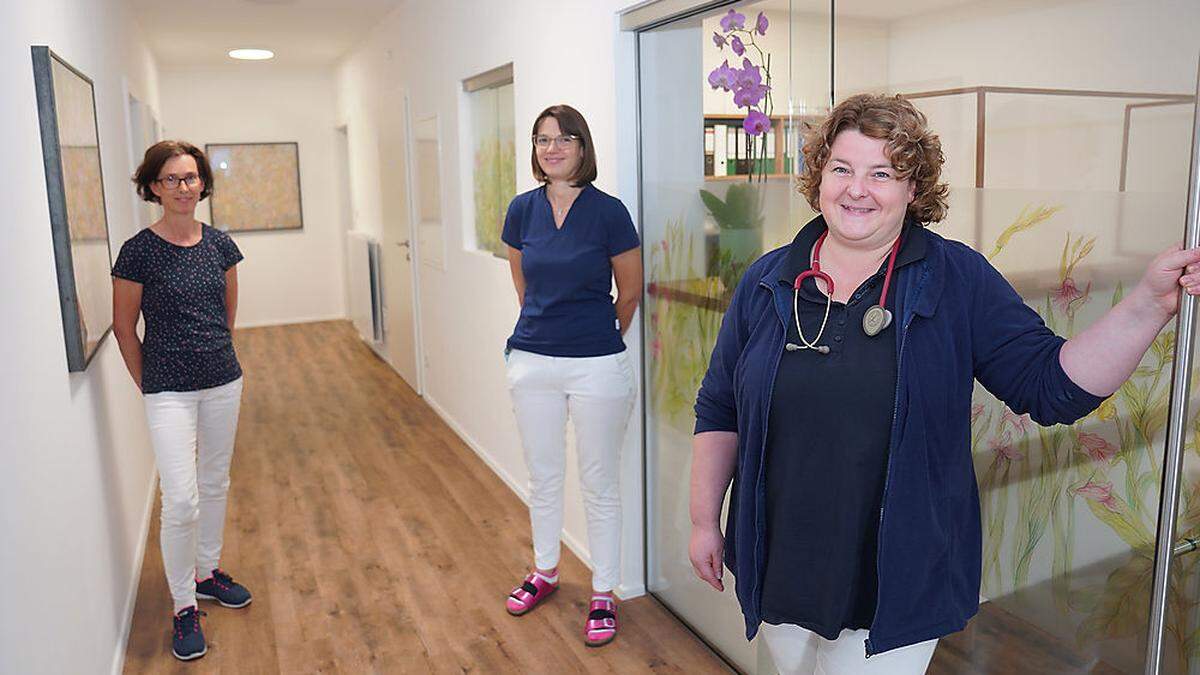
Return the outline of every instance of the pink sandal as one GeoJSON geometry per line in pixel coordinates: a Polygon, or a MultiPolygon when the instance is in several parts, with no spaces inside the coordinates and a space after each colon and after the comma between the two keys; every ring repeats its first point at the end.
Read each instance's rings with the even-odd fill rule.
{"type": "Polygon", "coordinates": [[[519,616],[529,612],[558,589],[558,581],[551,583],[535,571],[530,573],[519,587],[514,589],[506,601],[506,609],[510,615],[519,616]]]}
{"type": "Polygon", "coordinates": [[[599,647],[607,644],[615,639],[618,626],[615,597],[605,595],[593,595],[590,603],[588,616],[585,626],[585,644],[589,647],[599,647]]]}

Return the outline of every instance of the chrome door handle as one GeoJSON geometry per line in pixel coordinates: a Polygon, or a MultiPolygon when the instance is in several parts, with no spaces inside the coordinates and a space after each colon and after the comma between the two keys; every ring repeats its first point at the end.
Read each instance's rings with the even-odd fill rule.
{"type": "MultiPolygon", "coordinates": [[[[1186,408],[1189,394],[1196,326],[1196,297],[1180,292],[1182,296],[1176,322],[1175,356],[1172,368],[1171,393],[1166,431],[1166,446],[1162,468],[1163,475],[1160,496],[1158,525],[1155,546],[1154,573],[1148,627],[1145,675],[1157,675],[1161,672],[1163,644],[1166,626],[1169,582],[1171,578],[1172,559],[1179,546],[1175,542],[1180,485],[1187,428],[1186,408]]],[[[1200,106],[1193,111],[1193,128],[1184,243],[1185,249],[1200,246],[1200,106]]],[[[1194,542],[1185,539],[1184,552],[1195,550],[1194,542]]],[[[1200,69],[1197,70],[1196,94],[1200,98],[1200,69]]]]}
{"type": "Polygon", "coordinates": [[[1184,537],[1175,546],[1172,553],[1173,556],[1178,556],[1196,551],[1200,548],[1200,541],[1188,537],[1184,537]]]}

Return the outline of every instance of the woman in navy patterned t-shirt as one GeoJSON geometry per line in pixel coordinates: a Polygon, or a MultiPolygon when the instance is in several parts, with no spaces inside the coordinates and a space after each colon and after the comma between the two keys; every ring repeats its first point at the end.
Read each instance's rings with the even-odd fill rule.
{"type": "Polygon", "coordinates": [[[163,217],[124,243],[114,267],[114,333],[131,376],[142,392],[162,490],[160,541],[165,571],[174,603],[173,654],[183,660],[196,659],[207,653],[195,599],[212,599],[227,607],[245,607],[252,600],[249,592],[218,567],[221,548],[231,461],[242,389],[242,373],[230,338],[237,307],[237,264],[243,257],[230,236],[194,219],[197,203],[211,193],[212,173],[204,153],[189,143],[165,140],[149,148],[134,177],[140,197],[163,206],[163,217]],[[140,314],[145,320],[145,339],[139,340],[136,328],[140,314]]]}

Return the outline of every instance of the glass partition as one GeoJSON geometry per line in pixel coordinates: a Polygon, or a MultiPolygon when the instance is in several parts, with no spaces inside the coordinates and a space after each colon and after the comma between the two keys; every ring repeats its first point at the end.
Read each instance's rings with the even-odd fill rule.
{"type": "MultiPolygon", "coordinates": [[[[1092,323],[1135,285],[1151,256],[1183,237],[1197,51],[1193,36],[1200,27],[1200,4],[1168,1],[1002,2],[928,3],[904,7],[879,0],[838,1],[834,37],[837,99],[865,90],[904,94],[927,113],[946,150],[951,212],[934,230],[983,252],[1054,331],[1069,337],[1092,323]]],[[[972,445],[982,504],[984,604],[967,631],[943,640],[933,666],[948,672],[1083,672],[1098,667],[1133,673],[1143,668],[1173,344],[1173,325],[1162,333],[1132,379],[1093,414],[1071,426],[1040,427],[1016,415],[978,386],[973,408],[972,445]]],[[[1197,629],[1179,615],[1173,628],[1185,637],[1197,629]]],[[[1183,648],[1175,650],[1166,672],[1180,671],[1183,648]]]]}
{"type": "Polygon", "coordinates": [[[734,4],[641,33],[638,40],[641,105],[642,222],[646,264],[647,480],[648,589],[741,670],[759,671],[758,647],[745,641],[743,621],[730,582],[720,595],[694,576],[688,558],[688,484],[694,416],[692,408],[728,299],[747,265],[764,252],[788,242],[813,213],[792,188],[801,123],[826,113],[829,99],[829,12],[820,5],[795,13],[785,1],[734,4]],[[737,84],[736,78],[751,78],[760,89],[737,84]],[[735,102],[733,89],[752,91],[735,102]]]}
{"type": "MultiPolygon", "coordinates": [[[[646,256],[648,588],[743,671],[770,672],[769,662],[744,640],[742,620],[730,588],[720,596],[694,578],[687,558],[691,409],[731,289],[749,259],[787,242],[812,213],[792,188],[800,128],[826,114],[830,102],[863,91],[905,94],[925,112],[942,139],[951,194],[949,216],[933,230],[984,253],[1054,330],[1069,337],[1089,325],[1133,287],[1151,256],[1182,237],[1191,149],[1200,3],[1182,0],[917,1],[849,0],[735,3],[639,33],[642,214],[646,256]],[[762,11],[769,28],[746,54],[771,65],[772,110],[758,127],[772,138],[748,139],[740,129],[748,111],[721,88],[724,64],[741,69],[721,22],[733,8],[751,28],[762,11]]],[[[1041,428],[978,389],[972,411],[972,447],[982,502],[984,603],[967,630],[941,641],[930,673],[1142,671],[1174,337],[1174,325],[1163,331],[1131,380],[1091,415],[1071,426],[1041,428]]],[[[1177,562],[1164,672],[1199,672],[1198,555],[1177,562]]],[[[1200,541],[1200,420],[1192,419],[1178,533],[1200,541]]]]}

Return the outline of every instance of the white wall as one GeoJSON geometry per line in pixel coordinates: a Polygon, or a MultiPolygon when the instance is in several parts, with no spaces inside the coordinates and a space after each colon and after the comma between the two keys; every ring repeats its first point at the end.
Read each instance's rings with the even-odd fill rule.
{"type": "MultiPolygon", "coordinates": [[[[279,67],[269,63],[231,63],[227,66],[162,69],[161,78],[163,114],[169,137],[190,141],[201,148],[208,143],[253,142],[298,142],[304,230],[234,233],[234,238],[246,258],[239,268],[239,327],[344,318],[346,314],[344,270],[344,226],[339,215],[339,185],[334,107],[334,78],[333,69],[279,67]]],[[[211,223],[206,199],[197,215],[211,223]]]]}
{"type": "Polygon", "coordinates": [[[94,80],[108,219],[113,250],[136,231],[130,182],[124,78],[134,96],[156,108],[159,95],[154,62],[122,2],[115,0],[44,0],[34,3],[5,3],[0,13],[0,88],[5,94],[0,113],[0,142],[7,160],[0,176],[0,197],[7,223],[0,259],[4,330],[0,332],[0,383],[0,416],[4,469],[0,476],[0,578],[4,580],[4,597],[0,605],[0,673],[93,673],[110,671],[123,660],[125,633],[132,610],[152,499],[154,468],[139,395],[126,373],[113,337],[105,338],[86,373],[67,373],[29,45],[46,45],[94,80]]]}
{"type": "MultiPolygon", "coordinates": [[[[618,0],[587,3],[517,1],[482,3],[460,1],[401,5],[343,64],[338,73],[338,122],[349,126],[354,228],[380,237],[378,155],[374,148],[380,121],[377,91],[403,87],[411,94],[411,113],[415,119],[436,112],[441,126],[443,221],[447,241],[444,271],[419,264],[426,398],[523,499],[528,478],[505,384],[502,350],[519,312],[506,261],[463,248],[463,222],[470,185],[465,183],[459,132],[468,122],[460,118],[461,80],[512,61],[514,74],[518,193],[535,187],[526,159],[529,126],[539,111],[554,103],[567,102],[585,114],[595,141],[599,168],[598,187],[621,198],[636,218],[636,160],[634,138],[632,36],[617,32],[616,10],[630,2],[618,0]],[[455,44],[470,48],[447,48],[445,29],[453,28],[455,44]]],[[[627,596],[643,592],[640,400],[624,445],[622,471],[624,514],[622,593],[627,596]]],[[[566,530],[568,544],[587,561],[586,530],[573,459],[569,460],[566,530]]],[[[640,324],[635,323],[626,339],[635,362],[640,362],[640,324]]]]}

